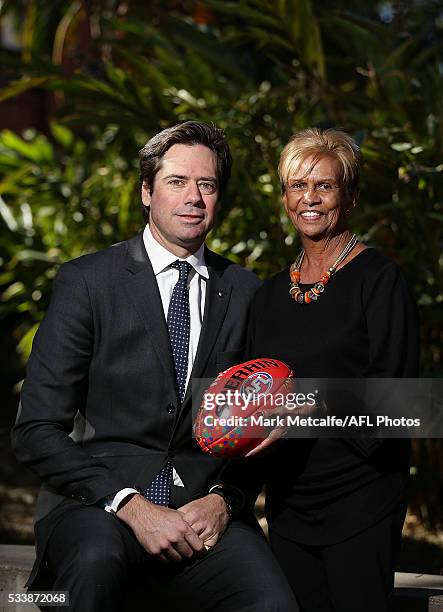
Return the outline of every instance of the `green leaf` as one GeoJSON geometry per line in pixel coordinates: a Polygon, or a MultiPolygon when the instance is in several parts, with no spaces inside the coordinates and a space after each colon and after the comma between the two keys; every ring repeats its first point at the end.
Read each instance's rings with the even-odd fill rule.
{"type": "Polygon", "coordinates": [[[22,261],[33,261],[52,262],[58,258],[47,252],[41,252],[33,250],[27,249],[23,249],[16,254],[17,260],[22,261]]]}
{"type": "Polygon", "coordinates": [[[205,56],[205,60],[216,66],[225,73],[245,82],[250,82],[250,74],[246,66],[243,67],[243,63],[240,57],[234,53],[234,50],[227,48],[219,43],[216,38],[204,33],[195,25],[173,17],[169,17],[167,21],[173,30],[175,39],[187,49],[191,49],[201,56],[205,56]]]}
{"type": "Polygon", "coordinates": [[[33,341],[37,331],[39,327],[39,323],[35,323],[22,337],[17,345],[17,349],[22,358],[26,363],[31,353],[33,341]]]}
{"type": "Polygon", "coordinates": [[[51,76],[41,77],[37,77],[31,78],[27,76],[23,76],[19,81],[15,81],[11,83],[6,87],[0,90],[0,102],[1,102],[14,97],[26,91],[39,87],[46,85],[52,81],[53,77],[51,76]]]}
{"type": "Polygon", "coordinates": [[[23,283],[18,280],[7,287],[4,291],[1,296],[1,301],[5,302],[10,300],[20,295],[22,295],[27,291],[23,283]]]}
{"type": "Polygon", "coordinates": [[[51,132],[56,141],[60,144],[66,149],[70,149],[72,145],[74,140],[74,136],[73,132],[66,127],[58,123],[51,122],[50,126],[51,132]]]}
{"type": "Polygon", "coordinates": [[[3,220],[10,231],[14,232],[18,230],[18,224],[12,213],[10,209],[4,201],[0,195],[0,214],[3,220]]]}
{"type": "Polygon", "coordinates": [[[45,136],[40,135],[31,142],[27,142],[19,137],[14,132],[4,129],[0,136],[0,142],[4,147],[9,148],[18,153],[27,159],[40,164],[53,161],[53,149],[45,136]]]}
{"type": "Polygon", "coordinates": [[[390,145],[393,150],[400,152],[402,152],[410,150],[412,146],[412,143],[408,142],[395,142],[397,143],[393,143],[390,145]]]}
{"type": "Polygon", "coordinates": [[[280,29],[280,22],[277,16],[266,12],[265,10],[261,10],[263,7],[250,8],[243,2],[224,2],[207,0],[207,4],[212,7],[218,12],[233,16],[237,18],[243,18],[247,22],[253,24],[255,23],[268,29],[280,29]]]}

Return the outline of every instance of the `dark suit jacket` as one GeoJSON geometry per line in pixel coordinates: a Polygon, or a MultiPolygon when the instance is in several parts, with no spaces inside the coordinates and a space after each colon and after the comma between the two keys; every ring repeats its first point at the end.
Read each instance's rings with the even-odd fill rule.
{"type": "MultiPolygon", "coordinates": [[[[53,509],[67,503],[95,504],[100,499],[126,487],[145,488],[169,458],[185,483],[187,500],[205,496],[209,486],[218,480],[224,462],[201,452],[192,436],[191,388],[187,389],[185,400],[180,407],[167,327],[156,280],[140,234],[131,239],[94,254],[84,256],[62,265],[56,278],[50,307],[36,335],[21,396],[21,406],[12,434],[12,442],[18,459],[40,476],[44,484],[39,497],[36,520],[42,519],[53,509]]],[[[203,323],[192,378],[213,378],[220,371],[242,360],[249,304],[259,281],[253,274],[206,249],[205,256],[209,274],[203,323]]]]}

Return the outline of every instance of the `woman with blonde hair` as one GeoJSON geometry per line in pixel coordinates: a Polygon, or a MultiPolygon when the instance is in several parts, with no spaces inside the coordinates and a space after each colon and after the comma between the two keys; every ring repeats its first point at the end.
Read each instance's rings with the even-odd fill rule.
{"type": "MultiPolygon", "coordinates": [[[[250,330],[250,357],[268,356],[290,363],[299,378],[391,378],[416,376],[418,360],[418,328],[415,305],[398,266],[376,250],[365,246],[349,228],[349,218],[358,200],[361,157],[357,143],[340,130],[309,128],[293,136],[282,152],[279,167],[283,205],[301,240],[302,249],[291,265],[264,284],[257,292],[252,308],[250,330]]],[[[389,593],[393,588],[394,566],[405,514],[409,448],[407,440],[353,439],[285,439],[274,445],[270,453],[255,460],[266,465],[267,477],[266,512],[271,543],[304,612],[383,612],[389,609],[389,593]]]]}

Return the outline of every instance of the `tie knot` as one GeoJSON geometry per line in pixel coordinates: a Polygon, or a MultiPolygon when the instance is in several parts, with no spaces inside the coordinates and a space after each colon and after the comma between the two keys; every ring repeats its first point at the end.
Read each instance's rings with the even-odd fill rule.
{"type": "Polygon", "coordinates": [[[179,280],[182,281],[187,281],[188,276],[192,268],[192,267],[189,263],[185,261],[180,261],[178,260],[169,265],[171,267],[179,270],[179,280]]]}

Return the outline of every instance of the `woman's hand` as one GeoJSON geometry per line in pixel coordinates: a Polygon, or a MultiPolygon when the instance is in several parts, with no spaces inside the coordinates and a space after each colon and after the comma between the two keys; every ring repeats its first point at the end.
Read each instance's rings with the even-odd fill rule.
{"type": "Polygon", "coordinates": [[[261,443],[246,454],[245,457],[250,457],[255,455],[261,452],[277,441],[287,436],[288,428],[289,427],[281,425],[274,428],[264,440],[261,443]]]}
{"type": "MultiPolygon", "coordinates": [[[[263,452],[267,448],[279,440],[288,436],[290,425],[281,424],[275,427],[263,441],[244,456],[247,458],[263,452]]],[[[297,405],[297,409],[289,411],[288,408],[284,414],[279,415],[285,422],[287,417],[296,415],[305,418],[322,412],[323,410],[322,406],[317,403],[312,404],[306,403],[297,405]]]]}

